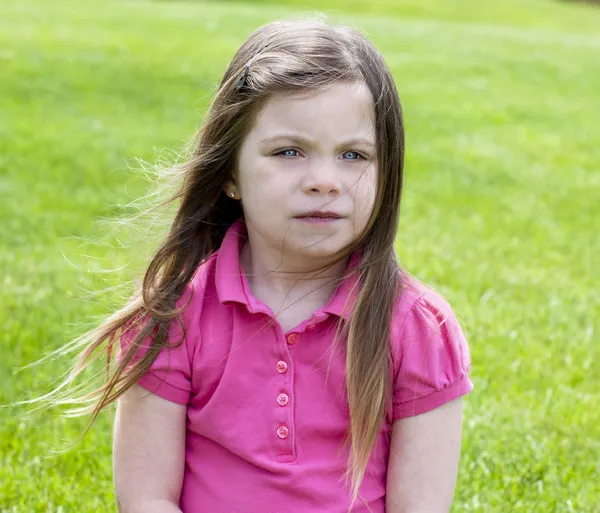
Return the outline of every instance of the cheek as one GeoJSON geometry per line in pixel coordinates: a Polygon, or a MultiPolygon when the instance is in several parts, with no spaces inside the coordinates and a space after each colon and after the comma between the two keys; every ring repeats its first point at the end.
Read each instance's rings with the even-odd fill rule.
{"type": "Polygon", "coordinates": [[[259,167],[250,170],[246,168],[239,178],[240,193],[244,210],[251,210],[254,212],[262,212],[267,211],[272,213],[280,209],[279,206],[286,204],[286,198],[288,194],[284,183],[277,179],[277,175],[270,173],[268,169],[263,169],[259,167]]]}
{"type": "Polygon", "coordinates": [[[374,165],[363,173],[357,184],[355,200],[357,222],[359,220],[365,225],[370,216],[374,206],[377,190],[377,170],[374,165]]]}

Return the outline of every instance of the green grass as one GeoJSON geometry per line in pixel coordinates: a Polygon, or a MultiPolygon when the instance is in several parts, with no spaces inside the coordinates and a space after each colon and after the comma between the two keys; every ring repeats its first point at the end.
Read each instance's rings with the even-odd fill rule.
{"type": "MultiPolygon", "coordinates": [[[[63,359],[14,373],[62,345],[117,305],[122,295],[111,290],[98,297],[89,293],[117,285],[132,274],[131,268],[100,276],[95,270],[122,267],[132,258],[132,251],[118,248],[117,232],[107,232],[97,221],[123,213],[119,206],[144,193],[146,184],[128,168],[132,157],[153,161],[163,148],[180,149],[198,125],[227,60],[252,30],[272,18],[316,7],[368,31],[391,65],[403,100],[408,136],[408,167],[398,246],[403,265],[446,295],[464,321],[470,340],[476,389],[466,401],[463,451],[454,512],[600,512],[599,306],[600,202],[599,144],[600,78],[598,71],[600,11],[588,5],[536,0],[506,0],[495,7],[477,0],[373,1],[369,3],[332,1],[277,2],[282,8],[257,3],[36,1],[4,0],[0,5],[0,251],[0,341],[0,404],[43,394],[71,362],[63,359]]],[[[105,413],[79,448],[56,457],[49,450],[76,441],[84,420],[65,420],[55,410],[25,418],[23,409],[0,409],[0,512],[115,512],[111,478],[111,414],[105,413]]]]}

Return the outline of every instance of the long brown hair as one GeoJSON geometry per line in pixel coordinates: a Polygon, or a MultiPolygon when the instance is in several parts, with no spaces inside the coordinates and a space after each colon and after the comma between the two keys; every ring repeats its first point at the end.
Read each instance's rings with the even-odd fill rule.
{"type": "Polygon", "coordinates": [[[235,176],[237,152],[258,110],[272,95],[282,92],[314,90],[339,81],[361,82],[367,85],[374,99],[378,171],[377,193],[374,210],[365,230],[348,251],[360,248],[361,262],[353,269],[358,279],[357,295],[350,320],[344,327],[347,387],[350,415],[349,437],[350,455],[346,477],[351,480],[352,495],[355,499],[389,403],[389,328],[393,307],[403,276],[397,263],[394,250],[403,178],[404,131],[400,104],[393,78],[380,53],[364,35],[351,28],[331,25],[320,19],[271,22],[254,32],[236,53],[225,73],[188,159],[175,170],[181,178],[181,186],[165,203],[175,202],[179,206],[167,235],[148,265],[141,288],[126,306],[107,319],[102,325],[75,340],[75,348],[84,347],[67,382],[71,383],[102,354],[106,356],[106,379],[98,389],[67,402],[85,406],[75,410],[80,413],[91,413],[87,431],[101,410],[116,400],[147,372],[160,351],[169,345],[167,338],[170,323],[180,321],[175,305],[200,264],[218,249],[228,228],[243,213],[239,202],[226,197],[222,190],[225,182],[235,176]],[[113,348],[124,328],[133,324],[140,326],[136,336],[110,371],[113,348]],[[134,358],[141,343],[149,337],[151,341],[149,349],[140,360],[134,358]]]}

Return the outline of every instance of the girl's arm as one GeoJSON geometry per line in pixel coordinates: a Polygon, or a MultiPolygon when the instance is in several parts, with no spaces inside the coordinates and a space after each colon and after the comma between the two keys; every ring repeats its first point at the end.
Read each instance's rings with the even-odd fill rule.
{"type": "Polygon", "coordinates": [[[388,468],[386,499],[386,512],[391,513],[448,513],[451,507],[459,464],[462,428],[462,399],[458,398],[426,413],[415,416],[397,420],[393,423],[391,446],[388,468]]]}
{"type": "Polygon", "coordinates": [[[136,384],[118,400],[114,434],[113,461],[115,492],[119,513],[181,513],[178,506],[183,477],[185,456],[185,437],[187,406],[168,401],[148,391],[136,384]]]}

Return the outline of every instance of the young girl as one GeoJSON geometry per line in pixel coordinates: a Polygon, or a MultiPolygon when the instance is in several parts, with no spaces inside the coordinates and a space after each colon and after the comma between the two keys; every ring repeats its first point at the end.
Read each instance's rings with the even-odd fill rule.
{"type": "Polygon", "coordinates": [[[404,135],[400,103],[390,71],[373,45],[359,32],[318,21],[272,22],[252,34],[235,55],[222,80],[190,160],[182,167],[183,181],[176,198],[180,204],[169,233],[148,267],[141,290],[128,305],[87,338],[91,343],[78,362],[78,373],[90,363],[93,353],[106,342],[109,361],[114,341],[119,348],[116,368],[97,394],[92,421],[101,409],[118,399],[114,441],[114,481],[120,513],[303,513],[332,512],[447,513],[450,509],[459,461],[462,416],[460,397],[472,390],[468,346],[449,304],[399,268],[394,251],[403,175],[404,135]]]}

